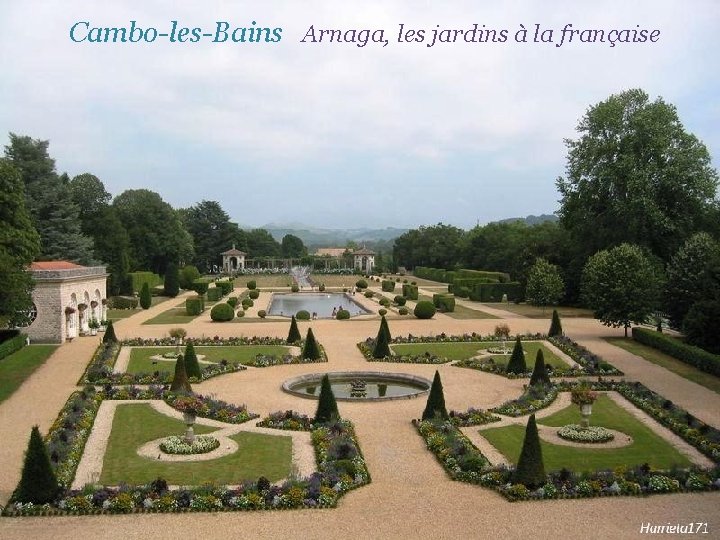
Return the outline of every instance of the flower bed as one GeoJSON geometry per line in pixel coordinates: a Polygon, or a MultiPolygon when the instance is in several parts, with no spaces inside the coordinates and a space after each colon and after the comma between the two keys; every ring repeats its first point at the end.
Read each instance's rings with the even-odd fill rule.
{"type": "Polygon", "coordinates": [[[593,353],[586,348],[578,344],[566,336],[556,336],[547,338],[547,340],[583,367],[586,375],[612,376],[623,375],[624,373],[605,361],[599,356],[593,353]]]}
{"type": "Polygon", "coordinates": [[[160,448],[164,453],[176,455],[183,455],[202,454],[210,452],[216,449],[220,446],[220,441],[214,437],[210,436],[197,436],[192,443],[186,442],[184,438],[180,436],[170,436],[160,443],[160,448]]]}
{"type": "Polygon", "coordinates": [[[296,412],[291,409],[286,411],[279,411],[272,413],[261,421],[256,424],[257,426],[278,429],[296,431],[312,431],[314,426],[314,419],[302,414],[296,412]]]}
{"type": "MultiPolygon", "coordinates": [[[[101,343],[92,358],[78,384],[103,384],[120,385],[143,384],[166,384],[171,382],[174,374],[170,371],[156,371],[152,373],[117,373],[113,371],[121,346],[149,347],[160,346],[175,346],[175,340],[171,338],[149,339],[135,338],[116,343],[101,343]]],[[[215,338],[186,339],[184,343],[199,346],[286,345],[286,341],[280,338],[264,337],[240,338],[215,338]]],[[[268,367],[278,365],[299,364],[327,362],[327,357],[324,348],[320,345],[321,358],[313,360],[290,355],[274,355],[258,354],[249,365],[255,367],[268,367]]],[[[216,376],[246,370],[247,366],[240,363],[223,361],[202,366],[200,378],[190,377],[190,383],[203,381],[216,376]]],[[[176,357],[176,352],[165,353],[176,357]]],[[[305,343],[301,341],[300,348],[305,343]]]]}
{"type": "Polygon", "coordinates": [[[552,404],[557,397],[558,391],[556,386],[546,387],[531,386],[518,398],[508,401],[497,407],[491,409],[491,412],[508,416],[515,417],[526,415],[542,409],[552,404]]]}
{"type": "Polygon", "coordinates": [[[483,425],[501,420],[501,418],[488,411],[477,409],[471,407],[466,411],[461,412],[452,410],[449,413],[449,420],[455,427],[466,427],[483,425]]]}
{"type": "Polygon", "coordinates": [[[557,431],[557,435],[563,439],[575,442],[586,443],[602,443],[610,441],[614,439],[614,435],[610,431],[603,427],[597,426],[592,426],[584,427],[577,424],[569,424],[561,428],[557,431]]]}

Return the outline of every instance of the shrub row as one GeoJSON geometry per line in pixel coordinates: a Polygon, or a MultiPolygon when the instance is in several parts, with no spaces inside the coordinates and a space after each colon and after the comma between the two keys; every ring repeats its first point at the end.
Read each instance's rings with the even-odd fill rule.
{"type": "Polygon", "coordinates": [[[449,271],[442,269],[417,266],[413,269],[413,274],[418,277],[444,283],[463,285],[465,280],[469,280],[469,282],[492,283],[501,283],[508,282],[510,278],[509,274],[500,272],[464,269],[449,271]]]}
{"type": "Polygon", "coordinates": [[[142,288],[144,283],[147,283],[149,288],[151,290],[159,285],[162,285],[163,281],[159,275],[148,271],[141,271],[135,272],[128,273],[128,274],[133,292],[139,293],[142,288]]]}
{"type": "Polygon", "coordinates": [[[469,298],[474,301],[489,302],[500,302],[506,294],[508,301],[522,301],[523,297],[521,284],[517,282],[508,282],[506,283],[479,283],[469,290],[469,298]]]}
{"type": "Polygon", "coordinates": [[[632,338],[641,343],[650,346],[702,371],[716,376],[720,376],[720,355],[716,355],[698,347],[687,344],[678,339],[656,331],[637,327],[632,328],[632,338]]]}
{"type": "Polygon", "coordinates": [[[207,293],[207,300],[210,302],[217,302],[222,298],[223,294],[223,289],[217,286],[212,288],[208,288],[207,293]]]}
{"type": "Polygon", "coordinates": [[[381,285],[381,287],[382,291],[387,292],[394,292],[395,288],[395,281],[391,280],[382,280],[381,285]]]}
{"type": "Polygon", "coordinates": [[[444,294],[433,294],[433,302],[434,306],[442,312],[454,312],[455,306],[455,299],[452,295],[444,294]]]}
{"type": "Polygon", "coordinates": [[[26,336],[21,334],[18,331],[16,336],[8,338],[0,344],[0,360],[1,360],[13,353],[16,352],[24,347],[26,343],[26,336]]]}
{"type": "Polygon", "coordinates": [[[139,303],[138,298],[132,297],[116,296],[108,298],[108,309],[137,309],[139,303]]]}
{"type": "Polygon", "coordinates": [[[225,296],[231,293],[234,289],[234,280],[220,280],[215,282],[215,286],[222,291],[222,296],[225,296]]]}
{"type": "Polygon", "coordinates": [[[187,316],[196,316],[200,314],[204,311],[204,300],[203,296],[196,296],[198,297],[190,298],[186,299],[185,305],[187,316]]]}

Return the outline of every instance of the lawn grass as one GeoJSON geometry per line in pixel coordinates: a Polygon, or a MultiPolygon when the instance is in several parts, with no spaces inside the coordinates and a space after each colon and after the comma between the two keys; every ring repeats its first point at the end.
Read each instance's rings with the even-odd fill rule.
{"type": "MultiPolygon", "coordinates": [[[[224,359],[230,362],[239,362],[243,364],[250,364],[258,354],[282,356],[290,352],[289,347],[278,345],[247,345],[243,346],[198,346],[194,348],[197,355],[204,355],[203,361],[217,363],[224,359]]],[[[175,359],[154,361],[150,357],[174,351],[176,347],[132,347],[127,370],[128,373],[151,373],[155,371],[161,371],[174,372],[175,359]]]]}
{"type": "Polygon", "coordinates": [[[494,303],[484,302],[484,304],[490,307],[510,312],[530,318],[545,319],[551,319],[553,310],[556,308],[561,318],[593,318],[593,314],[592,310],[577,307],[549,306],[544,308],[527,304],[503,303],[494,303]]]}
{"type": "MultiPolygon", "coordinates": [[[[647,463],[653,468],[668,469],[675,465],[686,467],[691,465],[689,460],[661,437],[656,434],[628,412],[616,404],[608,397],[603,395],[595,402],[590,420],[591,424],[621,431],[634,439],[631,445],[619,448],[595,448],[590,445],[586,448],[575,447],[551,444],[541,439],[542,451],[546,472],[566,468],[576,471],[591,471],[609,469],[624,466],[630,467],[647,463]]],[[[506,427],[481,430],[480,433],[512,463],[516,463],[522,447],[525,429],[523,425],[514,424],[506,427]]],[[[552,415],[538,420],[538,424],[557,427],[572,423],[579,423],[581,418],[579,407],[572,405],[552,415]]]]}
{"type": "Polygon", "coordinates": [[[28,345],[1,360],[0,361],[0,403],[11,396],[34,371],[43,364],[47,359],[56,349],[58,345],[28,345]]]}
{"type": "Polygon", "coordinates": [[[603,338],[608,342],[613,345],[620,347],[629,352],[643,358],[648,361],[664,368],[686,379],[701,385],[717,393],[720,393],[720,378],[708,373],[706,373],[671,356],[652,347],[637,342],[630,338],[603,338]]]}
{"type": "MultiPolygon", "coordinates": [[[[437,312],[455,319],[497,319],[499,317],[477,310],[467,307],[456,302],[455,308],[453,312],[437,312]]],[[[432,298],[425,295],[419,295],[418,301],[427,301],[432,302],[432,298]]]]}
{"type": "MultiPolygon", "coordinates": [[[[186,428],[182,421],[165,416],[152,409],[149,404],[124,404],[117,407],[99,481],[104,485],[133,484],[144,484],[161,477],[172,485],[198,485],[210,482],[221,484],[238,484],[247,479],[257,480],[262,475],[272,482],[288,476],[291,465],[292,439],[288,437],[242,432],[232,437],[239,445],[239,450],[233,454],[213,460],[192,462],[167,462],[138,456],[137,449],[144,444],[163,436],[183,434],[186,428]]],[[[197,435],[210,433],[218,429],[197,424],[194,429],[197,435]]]]}
{"type": "Polygon", "coordinates": [[[194,319],[200,315],[188,315],[184,306],[182,307],[175,307],[162,312],[156,316],[142,323],[143,325],[162,324],[185,324],[194,320],[194,319]]]}
{"type": "MultiPolygon", "coordinates": [[[[423,355],[427,353],[442,357],[446,357],[450,360],[462,360],[477,356],[479,350],[495,347],[502,347],[498,342],[452,342],[450,343],[425,343],[395,344],[391,345],[392,351],[398,355],[423,355]]],[[[569,365],[540,342],[523,342],[523,348],[526,354],[526,363],[529,369],[533,367],[538,348],[542,348],[545,362],[555,367],[565,367],[569,365]]],[[[496,364],[506,365],[513,348],[513,342],[507,342],[508,355],[497,355],[491,356],[496,364]]]]}

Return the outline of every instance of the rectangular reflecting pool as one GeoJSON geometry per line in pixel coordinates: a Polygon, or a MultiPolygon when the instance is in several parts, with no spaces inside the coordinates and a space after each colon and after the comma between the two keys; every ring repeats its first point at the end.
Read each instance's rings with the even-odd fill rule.
{"type": "Polygon", "coordinates": [[[285,316],[289,317],[296,314],[299,310],[304,310],[311,314],[316,313],[318,318],[334,318],[335,313],[341,308],[349,311],[351,317],[371,313],[345,293],[274,293],[268,311],[268,315],[285,316]]]}

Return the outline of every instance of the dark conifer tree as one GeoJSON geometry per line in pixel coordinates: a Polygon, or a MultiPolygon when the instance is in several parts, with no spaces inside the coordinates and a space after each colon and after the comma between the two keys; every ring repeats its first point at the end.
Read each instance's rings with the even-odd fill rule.
{"type": "Polygon", "coordinates": [[[192,343],[188,343],[186,347],[184,356],[185,360],[185,369],[187,377],[195,377],[200,380],[201,376],[201,372],[196,354],[192,343]]]}
{"type": "Polygon", "coordinates": [[[524,352],[520,338],[518,336],[512,354],[507,366],[506,371],[507,373],[520,374],[526,373],[527,369],[524,352]]]}
{"type": "Polygon", "coordinates": [[[548,333],[548,337],[557,337],[562,335],[563,333],[561,322],[557,309],[553,310],[551,325],[548,333]]]}
{"type": "Polygon", "coordinates": [[[183,392],[192,393],[192,389],[189,382],[185,366],[185,360],[183,355],[180,355],[177,360],[173,379],[170,387],[170,391],[175,392],[183,392]]]}
{"type": "Polygon", "coordinates": [[[443,389],[439,372],[436,370],[432,385],[428,397],[426,407],[422,415],[422,420],[431,420],[437,415],[444,419],[448,419],[448,414],[446,409],[443,389]]]}
{"type": "Polygon", "coordinates": [[[141,289],[140,296],[140,304],[143,309],[150,309],[152,302],[152,298],[149,286],[147,282],[144,282],[141,289]]]}
{"type": "Polygon", "coordinates": [[[550,380],[544,360],[544,355],[542,349],[538,349],[534,367],[529,384],[529,386],[542,385],[550,385],[550,380]]]}
{"type": "Polygon", "coordinates": [[[38,426],[34,426],[32,429],[19,484],[13,495],[12,500],[25,503],[43,504],[53,502],[59,494],[60,488],[50,462],[45,444],[40,434],[38,426]]]}
{"type": "Polygon", "coordinates": [[[374,358],[384,358],[391,355],[389,345],[390,337],[390,333],[386,318],[382,316],[379,330],[375,342],[372,354],[374,358]]]}
{"type": "Polygon", "coordinates": [[[302,338],[299,330],[295,316],[293,314],[291,321],[289,332],[286,342],[291,344],[299,342],[302,338]]]}
{"type": "Polygon", "coordinates": [[[118,341],[114,329],[112,321],[109,321],[105,332],[103,338],[103,343],[117,343],[118,341]]]}
{"type": "Polygon", "coordinates": [[[320,423],[327,423],[335,419],[339,418],[339,413],[336,400],[327,373],[322,379],[317,410],[315,417],[315,422],[320,423]]]}
{"type": "Polygon", "coordinates": [[[318,360],[321,356],[320,348],[315,338],[311,328],[309,328],[306,337],[305,342],[302,353],[302,359],[318,360]]]}
{"type": "Polygon", "coordinates": [[[177,264],[173,262],[168,264],[164,278],[164,292],[166,296],[175,297],[178,295],[180,289],[179,282],[179,270],[177,264]]]}
{"type": "Polygon", "coordinates": [[[535,489],[541,486],[545,482],[546,478],[543,461],[541,447],[534,413],[529,418],[527,425],[521,453],[519,458],[513,480],[516,483],[522,484],[531,489],[535,489]]]}

